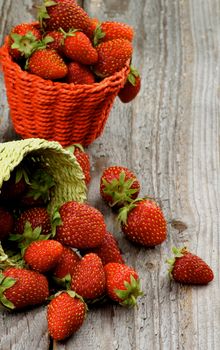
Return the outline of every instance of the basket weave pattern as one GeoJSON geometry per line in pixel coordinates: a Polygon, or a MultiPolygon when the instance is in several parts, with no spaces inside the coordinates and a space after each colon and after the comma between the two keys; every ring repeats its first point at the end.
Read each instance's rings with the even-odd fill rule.
{"type": "Polygon", "coordinates": [[[51,142],[41,139],[34,138],[23,140],[0,143],[0,189],[1,189],[3,181],[7,181],[15,167],[18,166],[25,157],[34,157],[36,163],[37,161],[40,167],[42,162],[47,168],[47,171],[51,174],[56,184],[54,190],[53,197],[48,208],[51,212],[56,207],[58,207],[65,202],[71,200],[82,202],[86,200],[86,186],[84,180],[84,175],[81,168],[76,160],[75,156],[62,148],[58,142],[51,142]]]}
{"type": "Polygon", "coordinates": [[[8,38],[6,38],[5,43],[0,49],[0,61],[4,75],[8,101],[10,109],[13,125],[17,134],[24,138],[42,138],[59,142],[64,146],[68,146],[75,142],[80,143],[84,146],[91,144],[102,132],[115,98],[121,87],[123,87],[129,72],[129,63],[120,71],[98,83],[87,85],[76,85],[46,80],[22,70],[19,65],[13,62],[8,50],[7,42],[8,38]]]}

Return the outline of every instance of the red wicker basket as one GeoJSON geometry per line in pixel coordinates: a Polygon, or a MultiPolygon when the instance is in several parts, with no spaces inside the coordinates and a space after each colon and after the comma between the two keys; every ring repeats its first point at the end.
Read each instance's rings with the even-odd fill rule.
{"type": "Polygon", "coordinates": [[[67,146],[75,142],[80,143],[84,146],[91,144],[102,132],[115,98],[126,80],[129,72],[129,63],[120,71],[98,83],[87,85],[76,85],[50,81],[46,80],[22,70],[18,64],[13,62],[8,50],[7,42],[8,38],[6,38],[5,43],[0,49],[0,61],[4,75],[7,95],[13,125],[17,134],[24,138],[40,138],[57,141],[63,146],[67,146]]]}

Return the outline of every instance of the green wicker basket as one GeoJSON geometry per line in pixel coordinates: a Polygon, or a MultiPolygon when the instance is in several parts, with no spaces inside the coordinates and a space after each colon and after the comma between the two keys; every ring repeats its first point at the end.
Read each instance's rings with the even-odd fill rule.
{"type": "Polygon", "coordinates": [[[0,188],[2,187],[3,181],[7,181],[10,177],[11,173],[17,165],[18,166],[25,157],[34,158],[35,162],[39,162],[39,167],[42,162],[46,165],[48,173],[51,174],[55,182],[55,186],[53,196],[48,207],[49,211],[51,211],[65,202],[69,200],[74,200],[80,202],[86,201],[86,187],[84,179],[84,175],[80,166],[76,160],[75,156],[65,149],[57,142],[51,141],[47,141],[43,139],[33,138],[29,139],[0,143],[0,188]]]}

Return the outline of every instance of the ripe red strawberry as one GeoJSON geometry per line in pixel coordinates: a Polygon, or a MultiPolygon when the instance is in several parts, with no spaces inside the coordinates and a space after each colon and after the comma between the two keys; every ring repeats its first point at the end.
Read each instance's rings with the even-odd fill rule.
{"type": "Polygon", "coordinates": [[[44,49],[39,49],[33,52],[33,53],[30,57],[28,62],[27,69],[30,73],[37,75],[44,79],[48,79],[53,80],[60,79],[66,76],[67,72],[67,67],[64,61],[58,53],[54,50],[46,48],[42,48],[44,49]]]}
{"type": "Polygon", "coordinates": [[[214,276],[212,269],[199,257],[195,255],[190,252],[185,247],[181,249],[173,248],[174,258],[166,260],[171,266],[169,270],[171,277],[177,282],[185,284],[191,284],[200,285],[207,284],[213,280],[214,276]]]}
{"type": "Polygon", "coordinates": [[[53,271],[53,276],[55,276],[57,278],[62,279],[66,277],[68,275],[72,276],[72,275],[81,259],[81,257],[73,250],[69,247],[67,247],[63,246],[63,252],[55,267],[55,268],[53,271]]]}
{"type": "Polygon", "coordinates": [[[63,252],[63,248],[62,244],[54,240],[41,240],[33,242],[26,248],[24,255],[24,259],[25,261],[31,268],[32,269],[41,273],[44,273],[53,269],[54,268],[61,257],[63,252]]]}
{"type": "Polygon", "coordinates": [[[47,39],[48,37],[53,39],[53,41],[49,42],[47,45],[47,46],[49,49],[53,49],[57,51],[62,57],[63,54],[62,49],[64,42],[64,35],[61,31],[55,30],[53,31],[51,31],[47,32],[44,38],[44,39],[46,38],[47,39]]]}
{"type": "Polygon", "coordinates": [[[83,65],[78,62],[69,62],[71,63],[67,64],[68,70],[65,80],[67,83],[80,84],[91,84],[95,83],[95,78],[92,72],[87,66],[83,65]]]}
{"type": "Polygon", "coordinates": [[[42,35],[41,34],[40,29],[30,23],[22,23],[12,28],[12,29],[9,35],[9,51],[11,55],[15,60],[19,60],[22,56],[29,57],[36,45],[37,41],[41,40],[42,35]]]}
{"type": "Polygon", "coordinates": [[[37,207],[35,208],[31,208],[24,211],[18,218],[15,223],[14,232],[21,235],[24,233],[25,227],[25,225],[28,221],[33,230],[38,227],[42,228],[41,229],[41,234],[46,235],[50,234],[51,232],[51,223],[49,215],[45,207],[37,207]]]}
{"type": "Polygon", "coordinates": [[[63,52],[66,57],[73,61],[76,61],[86,65],[91,65],[97,62],[98,58],[98,54],[95,48],[93,47],[91,42],[89,38],[82,32],[76,30],[72,30],[65,34],[64,44],[63,48],[63,52]]]}
{"type": "Polygon", "coordinates": [[[73,153],[82,169],[83,172],[85,177],[85,182],[87,186],[91,180],[90,171],[90,159],[88,153],[86,153],[82,145],[80,144],[73,144],[72,146],[68,147],[68,150],[72,153],[73,153]]]}
{"type": "Polygon", "coordinates": [[[122,306],[132,307],[136,305],[137,301],[137,297],[143,294],[140,289],[140,284],[139,277],[136,271],[132,268],[126,265],[112,262],[104,266],[104,269],[106,277],[106,283],[107,293],[110,298],[115,301],[119,302],[122,306]]]}
{"type": "Polygon", "coordinates": [[[77,331],[81,327],[86,316],[86,309],[87,311],[86,305],[82,299],[77,296],[74,292],[70,291],[64,292],[55,296],[52,300],[48,306],[47,312],[48,330],[51,337],[56,340],[63,340],[67,338],[77,331]]]}
{"type": "Polygon", "coordinates": [[[100,297],[104,294],[105,290],[105,275],[101,259],[97,255],[93,253],[87,253],[81,260],[77,266],[72,276],[71,285],[71,289],[75,291],[76,293],[80,295],[85,299],[93,300],[100,297]]]}
{"type": "Polygon", "coordinates": [[[94,43],[95,47],[98,43],[103,42],[105,42],[116,39],[125,39],[129,41],[133,41],[134,32],[133,28],[129,25],[124,23],[118,22],[107,21],[101,23],[96,26],[94,36],[94,43]]]}
{"type": "Polygon", "coordinates": [[[65,203],[60,207],[59,212],[62,220],[62,224],[56,227],[56,234],[55,239],[59,241],[63,244],[75,248],[83,249],[95,247],[101,244],[105,236],[106,228],[103,215],[95,208],[89,205],[84,203],[79,203],[74,201],[70,201],[65,203]]]}
{"type": "Polygon", "coordinates": [[[4,239],[11,233],[12,233],[14,225],[14,219],[12,214],[7,210],[2,207],[0,207],[0,241],[4,239]]]}
{"type": "Polygon", "coordinates": [[[135,68],[131,66],[129,75],[128,76],[127,80],[123,88],[120,90],[118,95],[120,99],[123,103],[127,103],[131,101],[136,97],[140,90],[141,86],[141,80],[140,76],[138,72],[135,68]]]}
{"type": "Polygon", "coordinates": [[[94,36],[96,28],[100,25],[100,23],[98,19],[99,18],[90,18],[90,31],[92,35],[91,40],[92,38],[94,42],[94,36]]]}
{"type": "Polygon", "coordinates": [[[119,207],[125,205],[130,202],[138,196],[140,189],[140,184],[137,178],[132,171],[125,167],[119,166],[112,166],[105,169],[102,174],[100,181],[100,193],[103,199],[112,207],[119,207]]]}
{"type": "Polygon", "coordinates": [[[43,304],[49,295],[48,282],[45,276],[37,272],[29,270],[22,268],[14,268],[9,268],[4,271],[1,276],[1,291],[0,300],[3,305],[11,309],[20,309],[24,308],[28,306],[32,306],[40,304],[43,304]]]}
{"type": "Polygon", "coordinates": [[[122,230],[126,237],[133,242],[148,247],[152,247],[156,245],[161,244],[166,238],[166,221],[164,217],[163,213],[161,209],[153,200],[145,199],[136,199],[130,204],[120,209],[119,218],[122,224],[121,225],[122,230]]]}
{"type": "Polygon", "coordinates": [[[116,239],[111,232],[106,232],[104,239],[101,245],[95,248],[89,250],[92,252],[98,255],[102,261],[103,266],[110,262],[115,262],[123,264],[124,263],[118,243],[116,239]]]}
{"type": "Polygon", "coordinates": [[[131,58],[133,49],[132,50],[132,45],[130,41],[123,39],[115,39],[110,41],[104,42],[98,45],[96,49],[98,53],[98,61],[94,66],[94,70],[97,75],[103,77],[109,76],[121,70],[125,65],[127,61],[131,58]]]}
{"type": "Polygon", "coordinates": [[[90,28],[90,19],[87,13],[77,4],[75,0],[56,0],[52,1],[48,0],[44,0],[42,7],[40,7],[38,14],[38,18],[40,22],[43,26],[46,31],[57,30],[61,28],[66,32],[71,29],[77,29],[81,30],[88,35],[91,35],[90,28]]]}

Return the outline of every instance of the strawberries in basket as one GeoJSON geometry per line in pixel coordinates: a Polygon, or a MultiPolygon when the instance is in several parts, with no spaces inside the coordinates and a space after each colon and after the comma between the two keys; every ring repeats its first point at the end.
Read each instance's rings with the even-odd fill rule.
{"type": "MultiPolygon", "coordinates": [[[[37,22],[31,23],[21,23],[12,28],[8,37],[8,49],[13,60],[25,70],[46,80],[58,81],[66,83],[86,85],[90,85],[100,81],[120,71],[132,60],[133,50],[134,28],[126,23],[111,21],[102,21],[96,18],[91,17],[77,4],[75,0],[44,0],[42,4],[38,7],[37,18],[37,22]]],[[[130,97],[120,97],[125,94],[122,90],[119,95],[122,102],[126,102],[130,101],[136,96],[140,89],[140,75],[137,79],[137,85],[134,92],[125,93],[130,97]]],[[[127,90],[127,82],[125,88],[127,90]]]]}

